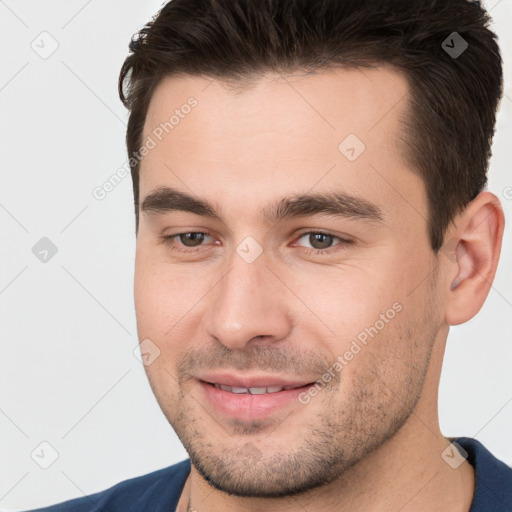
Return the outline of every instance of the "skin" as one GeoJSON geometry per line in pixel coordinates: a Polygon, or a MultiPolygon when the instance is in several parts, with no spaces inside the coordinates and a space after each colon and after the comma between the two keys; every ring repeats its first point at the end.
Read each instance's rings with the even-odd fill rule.
{"type": "Polygon", "coordinates": [[[192,95],[199,104],[143,158],[140,176],[140,201],[160,186],[172,187],[216,205],[223,215],[223,222],[187,212],[141,213],[137,237],[135,296],[139,340],[150,339],[161,353],[145,370],[160,407],[191,456],[192,468],[177,509],[185,511],[188,500],[196,511],[452,511],[468,512],[474,490],[474,472],[467,460],[454,470],[440,456],[450,442],[440,433],[436,396],[449,326],[465,322],[479,311],[489,291],[498,262],[504,219],[497,197],[484,191],[450,224],[443,249],[436,256],[430,248],[426,223],[428,207],[424,184],[401,154],[400,120],[407,108],[408,83],[403,75],[385,65],[371,70],[337,69],[306,76],[266,74],[251,87],[235,93],[219,81],[196,77],[168,77],[155,89],[146,119],[144,138],[192,95]],[[307,404],[295,403],[259,421],[229,419],[206,402],[194,375],[213,369],[318,380],[350,347],[352,340],[398,302],[402,309],[307,404]],[[262,210],[287,195],[336,190],[354,194],[378,206],[384,222],[320,215],[289,219],[270,225],[262,216],[262,210]],[[334,238],[321,255],[308,252],[314,242],[306,234],[320,231],[351,239],[351,245],[334,238]],[[337,148],[348,134],[355,134],[367,147],[352,163],[337,148]],[[196,254],[178,237],[164,245],[162,235],[209,231],[196,254]],[[257,240],[264,252],[249,264],[235,250],[248,235],[257,240]]]}

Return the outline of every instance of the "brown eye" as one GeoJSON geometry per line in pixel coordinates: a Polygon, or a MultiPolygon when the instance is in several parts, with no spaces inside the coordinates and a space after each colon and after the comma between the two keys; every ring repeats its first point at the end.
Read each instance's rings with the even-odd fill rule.
{"type": "Polygon", "coordinates": [[[186,254],[188,254],[200,251],[207,250],[208,246],[205,242],[207,237],[213,240],[212,236],[205,232],[184,232],[173,235],[166,235],[161,237],[160,242],[167,246],[172,250],[186,254]]]}
{"type": "Polygon", "coordinates": [[[204,239],[205,233],[197,232],[192,232],[190,233],[183,233],[178,235],[180,241],[184,246],[189,247],[195,247],[200,245],[204,239]]]}
{"type": "Polygon", "coordinates": [[[339,237],[328,233],[320,232],[305,232],[298,239],[298,243],[307,251],[320,255],[325,254],[329,254],[335,251],[343,249],[350,245],[354,244],[354,240],[339,237]],[[302,243],[299,242],[304,239],[302,243]]]}
{"type": "Polygon", "coordinates": [[[311,245],[313,249],[326,249],[331,247],[333,241],[335,236],[322,233],[311,233],[308,240],[311,245]]]}

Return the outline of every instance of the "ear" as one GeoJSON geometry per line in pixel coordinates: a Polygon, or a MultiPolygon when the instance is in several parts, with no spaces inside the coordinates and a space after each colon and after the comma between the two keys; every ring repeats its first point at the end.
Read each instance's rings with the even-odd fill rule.
{"type": "Polygon", "coordinates": [[[455,325],[463,323],[475,316],[481,308],[490,290],[498,264],[504,227],[504,215],[498,198],[492,193],[486,191],[479,194],[455,220],[453,229],[442,249],[445,255],[449,255],[451,262],[450,268],[447,274],[449,278],[446,283],[447,289],[446,322],[450,325],[455,325]]]}

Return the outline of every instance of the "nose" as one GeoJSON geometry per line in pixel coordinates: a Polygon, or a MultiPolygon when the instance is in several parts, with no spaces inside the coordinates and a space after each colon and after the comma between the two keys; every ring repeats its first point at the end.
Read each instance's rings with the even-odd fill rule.
{"type": "Polygon", "coordinates": [[[203,318],[208,334],[232,350],[241,350],[251,343],[265,344],[274,343],[287,337],[292,329],[291,313],[286,305],[290,299],[283,284],[267,266],[267,260],[262,253],[255,261],[248,263],[235,252],[224,276],[211,293],[209,307],[203,318]]]}

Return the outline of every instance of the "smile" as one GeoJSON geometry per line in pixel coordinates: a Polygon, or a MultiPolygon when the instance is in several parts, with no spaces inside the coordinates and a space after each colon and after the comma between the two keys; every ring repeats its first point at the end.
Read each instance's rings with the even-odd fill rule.
{"type": "Polygon", "coordinates": [[[222,389],[222,390],[237,394],[249,394],[254,395],[269,394],[279,392],[284,390],[295,389],[303,386],[302,385],[296,386],[279,386],[257,387],[234,387],[223,384],[215,383],[209,383],[218,389],[222,389]]]}

